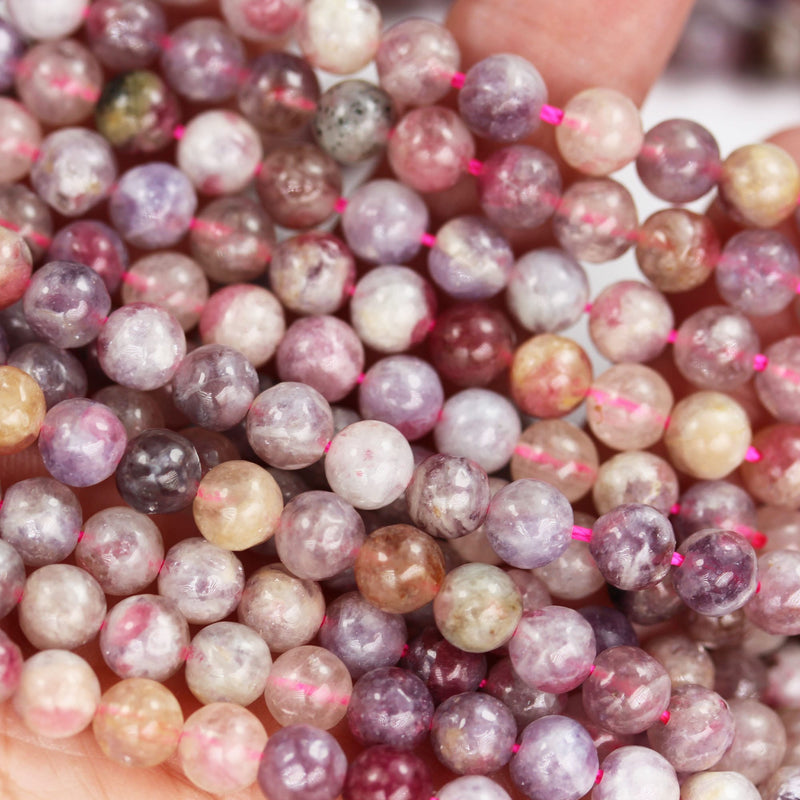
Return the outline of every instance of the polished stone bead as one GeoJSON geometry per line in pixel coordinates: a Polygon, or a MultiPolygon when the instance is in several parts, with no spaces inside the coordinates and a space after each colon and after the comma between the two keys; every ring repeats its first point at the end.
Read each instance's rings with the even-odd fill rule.
{"type": "Polygon", "coordinates": [[[667,672],[673,686],[696,684],[709,689],[715,689],[715,666],[709,653],[703,645],[683,634],[674,633],[657,636],[648,640],[644,646],[645,651],[659,662],[667,672]]]}
{"type": "MultiPolygon", "coordinates": [[[[16,548],[4,540],[0,540],[0,620],[10,613],[22,597],[26,576],[24,563],[16,548]]],[[[0,517],[0,530],[2,530],[2,521],[0,517]]],[[[2,702],[2,693],[0,689],[0,702],[2,702]]]]}
{"type": "Polygon", "coordinates": [[[5,20],[0,20],[0,91],[5,92],[13,87],[16,67],[17,63],[25,52],[26,45],[22,35],[12,24],[5,20]]]}
{"type": "Polygon", "coordinates": [[[590,605],[579,609],[579,613],[589,622],[595,632],[596,645],[598,654],[611,647],[622,645],[635,647],[639,644],[637,634],[631,623],[625,615],[613,608],[597,605],[590,605]]]}
{"type": "Polygon", "coordinates": [[[161,41],[167,30],[166,19],[162,7],[152,0],[100,0],[89,5],[85,23],[86,34],[92,51],[104,64],[114,70],[126,70],[142,68],[152,62],[159,55],[161,41]]]}
{"type": "Polygon", "coordinates": [[[36,380],[44,394],[47,408],[51,408],[62,400],[85,396],[88,386],[86,371],[80,361],[68,351],[44,342],[31,342],[15,349],[8,356],[7,364],[20,369],[36,380]]]}
{"type": "Polygon", "coordinates": [[[800,423],[800,379],[800,337],[789,336],[773,343],[763,352],[767,360],[767,367],[755,375],[754,385],[759,399],[764,407],[781,422],[800,423]]]}
{"type": "MultiPolygon", "coordinates": [[[[21,104],[13,100],[4,97],[0,99],[0,141],[3,151],[0,157],[0,179],[4,183],[11,183],[25,178],[39,157],[42,140],[42,129],[35,117],[21,104]]],[[[2,41],[2,29],[0,29],[0,44],[2,41]]]]}
{"type": "Polygon", "coordinates": [[[600,779],[592,791],[592,800],[635,800],[643,787],[647,787],[648,796],[655,800],[678,800],[682,793],[675,771],[668,761],[654,751],[642,746],[629,745],[618,748],[608,755],[601,763],[600,779]]]}
{"type": "Polygon", "coordinates": [[[93,220],[78,220],[65,226],[58,231],[50,244],[48,255],[49,260],[78,262],[91,268],[102,278],[110,294],[118,288],[128,264],[128,255],[126,247],[117,233],[111,228],[103,223],[93,220]]]}
{"type": "Polygon", "coordinates": [[[399,796],[407,800],[429,800],[433,793],[433,786],[427,765],[419,756],[407,751],[386,745],[376,745],[362,751],[349,765],[342,797],[346,800],[380,800],[384,798],[399,796]]]}
{"type": "Polygon", "coordinates": [[[18,686],[23,665],[23,657],[20,649],[3,630],[0,630],[0,703],[12,697],[18,686]]]}
{"type": "Polygon", "coordinates": [[[535,689],[524,682],[515,671],[509,658],[504,658],[496,663],[489,672],[484,689],[488,693],[503,702],[513,714],[520,729],[535,720],[548,715],[562,713],[566,707],[567,695],[551,693],[535,689]]]}
{"type": "Polygon", "coordinates": [[[6,227],[0,225],[0,308],[6,308],[16,303],[23,297],[31,276],[33,259],[31,251],[21,233],[13,231],[6,227]]]}
{"type": "Polygon", "coordinates": [[[800,553],[792,550],[778,550],[761,556],[758,561],[759,590],[745,607],[745,612],[750,620],[763,629],[774,634],[794,635],[800,632],[800,617],[797,612],[800,605],[800,553]]]}
{"type": "Polygon", "coordinates": [[[265,4],[257,0],[222,0],[220,6],[223,17],[236,35],[251,41],[273,43],[278,43],[292,31],[302,15],[304,5],[303,0],[279,0],[265,4]]]}
{"type": "MultiPolygon", "coordinates": [[[[49,246],[53,229],[52,215],[46,203],[35,193],[21,183],[0,185],[0,217],[3,221],[3,229],[8,229],[22,238],[29,249],[18,254],[13,250],[4,250],[4,254],[34,262],[39,262],[49,246]]],[[[20,297],[27,286],[29,275],[24,278],[24,286],[17,284],[13,285],[15,297],[20,297]]],[[[12,240],[17,248],[16,237],[12,240]]],[[[8,239],[8,234],[4,234],[4,239],[8,239]]],[[[9,299],[8,305],[14,301],[9,299]]],[[[21,275],[17,280],[22,281],[21,275]]],[[[20,270],[25,268],[16,267],[20,270]]]]}
{"type": "Polygon", "coordinates": [[[35,441],[40,432],[46,413],[46,403],[44,395],[37,382],[21,370],[10,366],[0,366],[0,455],[12,454],[23,450],[35,441]]]}

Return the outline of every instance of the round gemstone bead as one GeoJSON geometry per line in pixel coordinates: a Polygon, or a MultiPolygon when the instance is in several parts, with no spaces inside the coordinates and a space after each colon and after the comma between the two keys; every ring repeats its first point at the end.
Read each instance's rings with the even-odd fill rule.
{"type": "Polygon", "coordinates": [[[451,781],[440,788],[436,794],[438,800],[511,800],[509,795],[494,779],[478,775],[470,775],[461,777],[451,781]]]}
{"type": "MultiPolygon", "coordinates": [[[[6,616],[16,605],[22,597],[26,576],[24,563],[16,548],[4,540],[0,540],[0,619],[6,616]]],[[[0,637],[0,651],[4,652],[2,640],[0,637]]],[[[0,689],[0,703],[4,698],[2,689],[0,689]]],[[[0,664],[4,661],[5,656],[0,655],[0,664]]],[[[2,518],[0,520],[0,531],[3,527],[2,518]]],[[[4,684],[1,676],[0,677],[0,687],[4,684]]],[[[3,672],[3,667],[0,667],[0,676],[3,672]]]]}
{"type": "Polygon", "coordinates": [[[790,550],[777,550],[759,557],[758,564],[759,590],[745,607],[745,612],[750,620],[760,627],[772,634],[794,635],[800,631],[800,618],[797,613],[800,602],[800,553],[790,550]]]}
{"type": "MultiPolygon", "coordinates": [[[[734,797],[738,800],[761,800],[762,796],[754,785],[746,778],[737,772],[727,771],[719,771],[715,769],[711,771],[691,774],[681,786],[681,797],[687,800],[702,800],[702,798],[716,795],[734,797]]],[[[767,800],[772,800],[771,796],[766,794],[767,800]]]]}
{"type": "Polygon", "coordinates": [[[34,442],[38,436],[46,414],[46,403],[44,395],[37,382],[20,369],[10,366],[0,366],[0,454],[7,455],[21,451],[34,442]]]}
{"type": "Polygon", "coordinates": [[[610,647],[622,645],[637,647],[638,643],[638,638],[632,624],[625,615],[615,609],[598,605],[592,605],[581,608],[579,612],[590,624],[594,630],[598,655],[610,647]]]}
{"type": "Polygon", "coordinates": [[[592,790],[593,800],[634,800],[641,786],[647,786],[649,795],[655,800],[678,800],[682,793],[675,771],[668,761],[654,751],[642,746],[629,745],[618,748],[608,755],[601,763],[600,781],[592,790]]]}
{"type": "Polygon", "coordinates": [[[18,687],[23,665],[23,657],[20,649],[8,636],[4,631],[0,629],[0,703],[12,697],[18,687]]]}
{"type": "Polygon", "coordinates": [[[30,280],[33,260],[31,251],[22,235],[5,227],[0,227],[0,308],[6,308],[20,300],[23,296],[30,280]]]}
{"type": "Polygon", "coordinates": [[[35,379],[42,389],[48,409],[65,399],[85,396],[87,389],[87,378],[86,371],[80,361],[70,352],[44,342],[31,342],[15,349],[9,354],[7,363],[22,370],[35,379]]]}
{"type": "Polygon", "coordinates": [[[782,422],[800,423],[800,407],[797,402],[800,397],[800,382],[797,378],[800,374],[800,337],[790,336],[772,343],[764,352],[767,362],[766,367],[756,375],[754,383],[759,400],[770,413],[782,422]]]}
{"type": "Polygon", "coordinates": [[[22,104],[4,97],[0,101],[0,110],[2,114],[0,124],[0,140],[3,150],[0,160],[0,179],[6,184],[25,178],[38,157],[42,139],[41,127],[36,119],[22,104]]]}
{"type": "Polygon", "coordinates": [[[16,67],[18,61],[25,53],[26,45],[20,32],[6,20],[1,20],[0,25],[0,91],[6,92],[13,87],[16,67]]]}
{"type": "MultiPolygon", "coordinates": [[[[53,230],[53,222],[51,213],[45,202],[24,185],[17,183],[0,185],[0,218],[4,220],[3,229],[10,229],[23,239],[28,248],[24,255],[20,254],[16,257],[35,262],[40,261],[50,243],[53,230]]],[[[23,285],[17,284],[14,288],[17,297],[21,296],[28,283],[26,275],[23,285]]],[[[14,300],[9,300],[5,305],[9,305],[14,300]]],[[[16,255],[12,249],[9,254],[16,255]]],[[[3,236],[7,240],[7,233],[3,236]]],[[[13,241],[17,241],[16,236],[13,241]]]]}
{"type": "Polygon", "coordinates": [[[59,39],[68,35],[80,27],[87,9],[89,0],[62,0],[54,5],[44,0],[35,0],[28,2],[21,0],[9,0],[8,11],[12,21],[20,32],[27,37],[40,40],[49,39],[59,39]]]}
{"type": "Polygon", "coordinates": [[[86,35],[93,53],[107,66],[115,70],[137,69],[146,66],[156,58],[160,50],[159,45],[167,30],[165,15],[160,6],[152,0],[99,0],[88,7],[85,24],[86,35]]]}
{"type": "MultiPolygon", "coordinates": [[[[543,584],[550,594],[561,599],[570,600],[583,599],[603,588],[605,580],[592,557],[587,542],[579,540],[572,539],[562,554],[557,558],[545,565],[536,569],[532,576],[543,584]]],[[[525,603],[526,610],[551,604],[549,596],[536,601],[534,605],[525,603]]]]}
{"type": "Polygon", "coordinates": [[[566,696],[542,691],[532,688],[521,679],[514,669],[510,659],[504,658],[496,663],[490,671],[484,688],[486,692],[500,700],[510,709],[520,728],[539,718],[553,714],[561,714],[566,706],[566,696]]]}
{"type": "Polygon", "coordinates": [[[597,478],[592,491],[595,508],[598,513],[604,514],[623,504],[633,503],[651,506],[666,516],[678,500],[679,487],[676,473],[666,460],[647,451],[628,451],[614,456],[605,462],[598,471],[597,478]]]}
{"type": "Polygon", "coordinates": [[[794,469],[800,444],[800,426],[788,423],[778,423],[761,429],[753,439],[753,447],[758,454],[757,458],[742,464],[741,472],[747,489],[755,499],[774,505],[787,508],[797,508],[800,504],[800,491],[794,469]]]}
{"type": "Polygon", "coordinates": [[[410,752],[386,745],[376,745],[361,752],[349,765],[343,795],[346,800],[378,800],[398,794],[407,800],[429,800],[433,792],[433,786],[428,767],[420,757],[410,752]]]}
{"type": "Polygon", "coordinates": [[[644,650],[659,662],[667,672],[673,686],[696,684],[712,690],[715,685],[715,664],[705,647],[684,634],[666,634],[647,640],[644,650]]]}
{"type": "Polygon", "coordinates": [[[236,35],[251,41],[262,42],[272,42],[279,41],[290,33],[302,15],[304,5],[302,0],[280,0],[265,5],[257,0],[222,0],[220,6],[224,19],[236,35]]]}

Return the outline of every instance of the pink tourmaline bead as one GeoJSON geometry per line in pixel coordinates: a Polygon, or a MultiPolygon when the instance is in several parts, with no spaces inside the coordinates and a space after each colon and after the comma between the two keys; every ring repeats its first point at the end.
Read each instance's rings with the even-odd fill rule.
{"type": "Polygon", "coordinates": [[[21,104],[4,96],[0,101],[0,182],[11,183],[23,179],[29,172],[37,157],[37,152],[42,140],[42,129],[35,117],[21,104]]]}
{"type": "Polygon", "coordinates": [[[18,687],[23,664],[23,658],[21,650],[4,631],[0,629],[0,703],[10,698],[18,687]]]}

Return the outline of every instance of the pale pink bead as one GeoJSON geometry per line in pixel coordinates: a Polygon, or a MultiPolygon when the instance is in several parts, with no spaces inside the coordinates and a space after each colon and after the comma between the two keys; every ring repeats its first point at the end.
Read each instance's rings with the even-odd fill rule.
{"type": "Polygon", "coordinates": [[[189,122],[179,142],[177,149],[177,163],[199,192],[210,195],[232,194],[245,188],[255,174],[257,167],[263,156],[263,149],[260,138],[254,127],[242,116],[232,111],[215,110],[201,113],[189,122]]]}
{"type": "Polygon", "coordinates": [[[92,721],[100,700],[101,693],[100,684],[92,667],[80,656],[65,650],[42,650],[24,662],[19,686],[14,697],[14,707],[29,730],[38,735],[50,738],[63,738],[75,735],[86,728],[92,721]]]}
{"type": "Polygon", "coordinates": [[[255,782],[261,754],[267,741],[267,735],[263,725],[253,713],[233,703],[214,703],[197,710],[186,719],[178,745],[178,756],[185,775],[198,788],[211,793],[225,796],[247,789],[255,782]]]}
{"type": "Polygon", "coordinates": [[[11,697],[16,690],[19,683],[23,662],[23,657],[19,646],[0,628],[0,703],[11,697]]]}
{"type": "Polygon", "coordinates": [[[597,87],[584,90],[571,98],[564,108],[564,119],[556,129],[556,142],[562,157],[569,165],[586,174],[596,176],[606,175],[619,169],[634,159],[640,152],[643,140],[643,129],[638,109],[630,99],[616,90],[597,87]]]}
{"type": "Polygon", "coordinates": [[[37,156],[42,139],[41,127],[36,119],[23,105],[3,96],[0,100],[0,183],[12,183],[26,177],[37,156]]]}
{"type": "Polygon", "coordinates": [[[13,24],[25,37],[38,40],[59,39],[69,35],[80,27],[90,0],[12,0],[8,0],[8,8],[13,24]]]}
{"type": "Polygon", "coordinates": [[[220,6],[223,17],[233,32],[238,36],[251,41],[262,42],[274,42],[289,34],[302,15],[305,0],[221,0],[220,6]]]}

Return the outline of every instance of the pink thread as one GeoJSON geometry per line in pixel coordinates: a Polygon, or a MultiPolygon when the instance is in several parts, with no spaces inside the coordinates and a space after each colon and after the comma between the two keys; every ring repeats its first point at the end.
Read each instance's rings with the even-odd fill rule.
{"type": "Polygon", "coordinates": [[[339,197],[335,202],[334,207],[335,212],[340,214],[343,213],[346,208],[348,203],[347,199],[343,197],[339,197]]]}
{"type": "Polygon", "coordinates": [[[668,333],[667,338],[667,342],[669,343],[673,343],[676,341],[677,337],[677,330],[672,330],[668,333]]]}
{"type": "Polygon", "coordinates": [[[454,72],[451,78],[451,86],[456,89],[461,89],[464,84],[466,75],[462,72],[454,72]]]}
{"type": "Polygon", "coordinates": [[[744,460],[753,463],[761,460],[762,456],[760,452],[756,448],[751,445],[747,450],[744,457],[744,460]]]}
{"type": "Polygon", "coordinates": [[[557,107],[547,104],[543,104],[540,110],[540,119],[544,122],[556,126],[561,125],[564,118],[564,111],[557,107]]]}
{"type": "Polygon", "coordinates": [[[426,232],[420,237],[420,241],[422,245],[431,248],[436,244],[436,238],[433,234],[426,232]]]}
{"type": "Polygon", "coordinates": [[[677,552],[673,552],[670,563],[674,566],[679,566],[683,563],[685,559],[683,555],[677,552]]]}
{"type": "Polygon", "coordinates": [[[516,754],[521,748],[521,746],[517,743],[515,743],[512,747],[512,752],[516,754]]]}
{"type": "Polygon", "coordinates": [[[365,373],[361,372],[357,377],[356,381],[358,385],[362,384],[365,379],[365,373]]]}
{"type": "Polygon", "coordinates": [[[323,453],[326,454],[328,453],[332,444],[332,440],[329,440],[325,445],[323,449],[323,453]]]}
{"type": "Polygon", "coordinates": [[[596,774],[595,780],[595,784],[599,784],[603,778],[604,772],[602,769],[598,769],[597,776],[596,774]]]}
{"type": "Polygon", "coordinates": [[[467,169],[469,173],[474,176],[478,176],[482,174],[483,170],[483,163],[477,159],[470,159],[468,163],[467,169]]]}
{"type": "Polygon", "coordinates": [[[487,685],[487,681],[484,677],[484,679],[482,679],[478,685],[478,688],[483,688],[487,685]]]}
{"type": "Polygon", "coordinates": [[[754,356],[753,362],[753,366],[754,370],[760,372],[765,370],[769,362],[768,357],[764,354],[759,353],[754,356]]]}
{"type": "Polygon", "coordinates": [[[669,513],[672,514],[677,514],[679,513],[681,509],[681,505],[679,503],[676,503],[670,508],[669,513]]]}
{"type": "Polygon", "coordinates": [[[666,710],[660,715],[659,720],[665,725],[669,722],[671,715],[669,711],[670,710],[666,710]]]}
{"type": "Polygon", "coordinates": [[[756,594],[760,593],[761,589],[761,581],[758,581],[757,584],[755,591],[756,594]]]}
{"type": "Polygon", "coordinates": [[[591,540],[592,536],[592,528],[575,525],[572,528],[571,538],[573,539],[587,542],[591,540]]]}
{"type": "Polygon", "coordinates": [[[175,127],[173,133],[173,137],[177,140],[182,139],[185,134],[186,129],[184,125],[179,125],[175,127]]]}
{"type": "Polygon", "coordinates": [[[77,542],[79,543],[82,541],[85,536],[85,531],[81,530],[80,530],[78,535],[77,542]]]}
{"type": "Polygon", "coordinates": [[[589,673],[590,675],[594,673],[596,669],[596,665],[594,664],[592,664],[589,669],[589,673]]]}
{"type": "Polygon", "coordinates": [[[593,307],[593,305],[591,302],[587,302],[584,307],[584,312],[586,313],[590,313],[593,307]]]}

